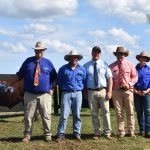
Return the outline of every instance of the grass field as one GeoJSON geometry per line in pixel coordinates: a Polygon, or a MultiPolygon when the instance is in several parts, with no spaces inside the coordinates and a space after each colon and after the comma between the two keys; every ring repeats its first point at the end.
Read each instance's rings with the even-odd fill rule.
{"type": "MultiPolygon", "coordinates": [[[[52,142],[47,142],[43,141],[41,120],[38,121],[34,123],[32,139],[32,141],[27,144],[21,142],[23,135],[22,130],[23,132],[23,112],[15,113],[0,113],[0,150],[150,150],[150,139],[145,139],[145,138],[138,135],[134,138],[127,137],[120,139],[117,136],[117,130],[115,117],[113,108],[112,110],[111,108],[111,113],[112,133],[113,139],[110,141],[102,137],[98,140],[93,140],[92,137],[93,133],[90,113],[88,109],[83,109],[81,113],[82,125],[82,141],[77,141],[72,138],[72,116],[69,117],[66,133],[66,138],[65,142],[57,143],[53,140],[52,142]]],[[[55,136],[59,118],[59,115],[52,115],[52,125],[53,139],[55,139],[55,136]]],[[[138,133],[138,128],[136,122],[136,133],[138,133]]]]}

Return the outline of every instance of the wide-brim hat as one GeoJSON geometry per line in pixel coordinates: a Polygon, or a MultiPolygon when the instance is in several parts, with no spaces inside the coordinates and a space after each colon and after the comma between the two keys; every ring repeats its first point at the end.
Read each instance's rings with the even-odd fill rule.
{"type": "Polygon", "coordinates": [[[47,49],[42,42],[37,42],[34,48],[32,49],[37,50],[46,50],[47,49]]]}
{"type": "Polygon", "coordinates": [[[146,62],[150,61],[150,57],[146,51],[142,51],[139,55],[136,55],[136,59],[139,61],[140,61],[140,57],[146,57],[147,58],[146,62]]]}
{"type": "Polygon", "coordinates": [[[70,57],[73,56],[77,57],[78,60],[80,60],[84,57],[83,56],[78,54],[77,51],[73,50],[72,50],[68,53],[70,54],[65,55],[64,58],[66,61],[70,61],[70,57]]]}
{"type": "Polygon", "coordinates": [[[117,47],[116,52],[113,52],[113,53],[116,57],[117,53],[124,53],[126,58],[129,54],[129,51],[127,49],[126,51],[124,47],[117,47]]]}

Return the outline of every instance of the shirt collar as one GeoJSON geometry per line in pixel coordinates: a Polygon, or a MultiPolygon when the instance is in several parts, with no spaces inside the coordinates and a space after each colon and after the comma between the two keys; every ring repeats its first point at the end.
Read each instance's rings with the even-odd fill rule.
{"type": "Polygon", "coordinates": [[[121,61],[117,61],[118,64],[124,64],[126,60],[124,58],[124,60],[120,62],[121,61]]]}
{"type": "MultiPolygon", "coordinates": [[[[139,62],[136,67],[137,68],[141,68],[139,62]]],[[[147,66],[147,64],[145,64],[142,68],[148,67],[147,66]]]]}
{"type": "Polygon", "coordinates": [[[34,60],[37,64],[37,62],[41,62],[43,58],[43,57],[39,59],[35,59],[37,58],[34,56],[34,60]]]}
{"type": "Polygon", "coordinates": [[[99,59],[96,61],[92,60],[93,65],[95,62],[98,63],[100,62],[100,59],[99,59]]]}
{"type": "MultiPolygon", "coordinates": [[[[71,67],[69,63],[68,62],[67,67],[71,69],[71,67]]],[[[78,62],[76,67],[77,69],[79,65],[78,62]]]]}

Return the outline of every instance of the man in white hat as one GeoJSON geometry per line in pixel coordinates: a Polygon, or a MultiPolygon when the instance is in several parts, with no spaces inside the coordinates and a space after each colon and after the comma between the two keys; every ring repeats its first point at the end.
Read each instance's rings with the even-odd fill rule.
{"type": "Polygon", "coordinates": [[[145,136],[146,138],[150,138],[150,65],[149,67],[146,63],[150,61],[150,57],[146,51],[142,51],[139,55],[136,55],[136,59],[140,62],[136,65],[136,69],[138,73],[138,80],[136,84],[134,86],[134,99],[135,109],[137,113],[137,117],[140,133],[141,136],[145,136]]]}
{"type": "Polygon", "coordinates": [[[51,61],[43,57],[44,53],[44,51],[48,48],[45,48],[43,44],[41,42],[37,42],[34,49],[35,53],[35,56],[30,57],[25,60],[22,65],[18,72],[16,73],[17,77],[13,82],[13,84],[19,80],[23,79],[24,81],[24,119],[25,117],[24,124],[25,128],[24,133],[24,137],[23,142],[29,142],[31,138],[32,130],[33,119],[37,109],[38,107],[42,120],[45,139],[47,141],[51,141],[51,111],[52,97],[54,86],[55,86],[56,76],[57,75],[54,67],[51,61]]]}
{"type": "Polygon", "coordinates": [[[94,135],[93,139],[97,140],[97,139],[101,137],[102,133],[103,132],[103,133],[106,139],[110,140],[112,139],[111,134],[110,111],[109,113],[109,99],[111,98],[112,92],[112,75],[111,71],[106,62],[102,61],[100,58],[101,54],[101,50],[100,47],[96,46],[94,46],[91,53],[92,57],[92,59],[83,66],[86,68],[87,74],[87,82],[86,84],[89,106],[91,110],[92,122],[94,131],[94,135]],[[101,108],[102,113],[103,117],[103,131],[101,129],[99,108],[101,108]]]}
{"type": "Polygon", "coordinates": [[[117,59],[117,61],[116,61],[110,65],[110,68],[112,72],[113,76],[113,85],[112,96],[114,107],[115,109],[117,122],[119,135],[120,138],[124,137],[126,133],[125,131],[125,127],[124,110],[125,109],[127,121],[127,132],[128,136],[133,137],[135,137],[134,130],[135,130],[134,127],[135,122],[134,115],[133,95],[133,86],[137,81],[138,76],[134,65],[130,62],[125,59],[129,54],[129,51],[122,47],[117,47],[116,52],[113,52],[117,59]]]}
{"type": "Polygon", "coordinates": [[[84,57],[83,56],[78,54],[77,51],[72,50],[69,54],[64,56],[64,59],[69,62],[61,67],[58,72],[57,81],[62,93],[61,96],[61,114],[58,127],[57,133],[57,137],[56,142],[60,142],[60,141],[64,140],[64,136],[66,128],[67,122],[68,116],[69,118],[70,109],[72,109],[73,123],[73,134],[75,139],[79,140],[81,139],[80,137],[81,123],[80,114],[82,102],[82,90],[83,90],[86,78],[86,72],[84,67],[78,64],[78,61],[82,59],[84,57]]]}

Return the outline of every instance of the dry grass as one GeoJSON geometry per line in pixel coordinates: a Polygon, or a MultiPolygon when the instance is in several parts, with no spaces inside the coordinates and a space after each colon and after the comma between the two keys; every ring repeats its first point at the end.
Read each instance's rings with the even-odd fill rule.
{"type": "MultiPolygon", "coordinates": [[[[48,143],[43,140],[41,120],[38,120],[40,121],[34,123],[32,141],[27,144],[22,143],[21,140],[23,136],[22,132],[23,130],[23,124],[22,122],[23,118],[23,114],[22,112],[18,113],[0,113],[0,150],[150,150],[150,139],[146,139],[137,135],[137,137],[136,138],[132,138],[126,137],[120,140],[117,136],[117,131],[116,122],[113,109],[112,111],[111,109],[111,118],[113,134],[113,140],[109,141],[104,138],[103,137],[98,140],[92,140],[92,133],[93,135],[90,113],[88,109],[84,109],[81,114],[82,124],[82,141],[77,141],[73,139],[72,134],[72,116],[69,117],[66,133],[66,139],[65,141],[61,143],[57,143],[54,141],[58,123],[59,117],[59,115],[53,115],[52,118],[52,131],[54,135],[53,136],[53,141],[48,143]]],[[[136,123],[136,132],[138,132],[137,125],[136,123]]]]}

